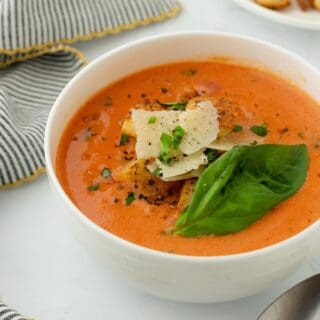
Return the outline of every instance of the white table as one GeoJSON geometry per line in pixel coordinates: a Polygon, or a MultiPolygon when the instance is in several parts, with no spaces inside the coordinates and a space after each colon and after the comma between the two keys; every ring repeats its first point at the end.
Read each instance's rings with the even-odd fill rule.
{"type": "MultiPolygon", "coordinates": [[[[178,320],[205,319],[220,319],[253,320],[277,296],[291,285],[308,276],[320,272],[320,257],[306,261],[296,274],[283,282],[274,285],[273,289],[253,297],[227,303],[203,305],[184,304],[165,301],[141,293],[123,284],[107,270],[100,267],[72,237],[69,231],[60,221],[56,212],[56,203],[48,184],[47,176],[43,175],[35,181],[15,189],[0,191],[0,299],[25,314],[38,320],[51,320],[154,319],[178,320]]],[[[85,43],[80,43],[75,46],[82,50],[90,60],[115,47],[133,40],[142,38],[146,36],[171,31],[202,29],[233,32],[252,36],[278,44],[299,54],[320,68],[320,33],[295,29],[279,25],[262,19],[244,11],[228,0],[183,0],[184,11],[179,17],[165,22],[85,43]]]]}

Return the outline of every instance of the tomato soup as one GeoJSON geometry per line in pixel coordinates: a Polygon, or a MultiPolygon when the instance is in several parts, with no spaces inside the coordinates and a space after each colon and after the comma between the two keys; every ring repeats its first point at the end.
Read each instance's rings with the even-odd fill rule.
{"type": "Polygon", "coordinates": [[[211,256],[235,254],[262,248],[284,240],[298,233],[319,219],[320,213],[318,190],[320,182],[320,109],[316,102],[301,90],[288,82],[270,73],[260,70],[219,61],[187,62],[157,66],[128,76],[108,86],[89,99],[72,118],[62,136],[58,150],[56,161],[57,176],[65,191],[79,209],[91,220],[101,227],[114,234],[138,245],[170,253],[200,256],[211,256]],[[179,182],[172,187],[170,201],[151,203],[129,186],[120,182],[112,174],[125,165],[135,157],[135,141],[131,138],[127,141],[121,141],[121,127],[131,108],[144,103],[159,100],[164,102],[179,101],[202,95],[231,100],[244,110],[246,124],[242,118],[237,121],[246,126],[264,123],[268,125],[268,133],[263,143],[288,144],[306,144],[310,160],[307,179],[301,189],[291,197],[281,203],[262,218],[242,231],[222,236],[213,235],[191,238],[168,234],[164,231],[172,227],[180,213],[176,206],[179,195],[179,182]]]}

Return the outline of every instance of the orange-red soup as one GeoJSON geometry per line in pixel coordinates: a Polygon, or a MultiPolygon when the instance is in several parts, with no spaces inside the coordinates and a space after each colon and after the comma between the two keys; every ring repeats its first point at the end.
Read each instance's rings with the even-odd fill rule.
{"type": "Polygon", "coordinates": [[[66,192],[78,208],[90,219],[103,228],[131,242],[153,249],[179,254],[205,256],[234,254],[266,247],[295,235],[319,219],[320,149],[320,110],[315,101],[302,91],[288,82],[264,71],[220,62],[210,61],[181,63],[158,66],[133,74],[110,85],[89,99],[73,117],[62,136],[56,160],[56,171],[59,179],[66,192]],[[307,144],[310,160],[307,180],[298,193],[282,203],[261,219],[243,231],[223,236],[205,236],[197,238],[186,238],[179,236],[168,235],[163,231],[173,226],[179,213],[175,207],[169,204],[154,205],[138,198],[127,207],[124,202],[129,190],[111,177],[106,179],[101,176],[101,170],[106,167],[114,171],[127,163],[132,155],[130,151],[134,150],[134,140],[124,146],[119,146],[121,124],[131,108],[147,99],[151,101],[158,99],[164,102],[174,101],[193,95],[202,95],[231,99],[242,107],[248,115],[245,126],[266,123],[269,131],[264,143],[298,144],[303,143],[307,144]],[[94,192],[87,189],[91,184],[100,183],[100,189],[94,192]]]}

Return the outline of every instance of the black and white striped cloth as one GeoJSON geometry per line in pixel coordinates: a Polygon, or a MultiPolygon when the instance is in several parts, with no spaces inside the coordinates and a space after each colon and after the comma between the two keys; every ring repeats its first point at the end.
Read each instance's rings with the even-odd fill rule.
{"type": "Polygon", "coordinates": [[[13,310],[6,305],[0,302],[0,320],[30,320],[32,319],[27,319],[23,317],[18,313],[14,310],[13,310]]]}
{"type": "MultiPolygon", "coordinates": [[[[25,181],[32,179],[45,170],[43,142],[44,131],[47,117],[50,109],[61,90],[87,62],[81,53],[66,45],[79,40],[86,40],[156,22],[175,15],[181,10],[178,0],[0,0],[0,187],[16,186],[25,181]]],[[[27,320],[15,311],[0,302],[0,320],[27,320]]]]}
{"type": "Polygon", "coordinates": [[[40,173],[45,171],[44,164],[43,136],[47,115],[53,103],[61,90],[84,65],[85,61],[81,53],[65,45],[78,40],[87,40],[154,22],[159,21],[176,14],[181,10],[178,0],[6,0],[0,0],[0,187],[13,186],[36,177],[40,173]]]}

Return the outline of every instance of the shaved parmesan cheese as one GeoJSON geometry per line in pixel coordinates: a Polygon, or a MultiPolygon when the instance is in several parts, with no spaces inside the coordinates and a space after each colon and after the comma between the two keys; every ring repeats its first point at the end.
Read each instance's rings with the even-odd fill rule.
{"type": "Polygon", "coordinates": [[[177,161],[174,161],[168,165],[162,163],[157,159],[155,162],[157,166],[161,169],[162,175],[163,180],[181,175],[182,175],[191,171],[197,169],[202,165],[208,164],[207,163],[207,158],[203,151],[202,150],[195,153],[182,158],[177,161]]]}
{"type": "Polygon", "coordinates": [[[264,139],[264,138],[251,134],[253,133],[247,132],[243,132],[243,134],[239,133],[232,133],[228,135],[221,138],[217,139],[208,145],[207,148],[222,151],[228,151],[232,149],[233,147],[237,146],[246,145],[250,145],[254,140],[258,143],[263,143],[264,139]]]}
{"type": "Polygon", "coordinates": [[[218,116],[217,111],[210,100],[206,101],[202,101],[198,103],[197,108],[188,110],[182,113],[179,118],[180,123],[181,127],[185,130],[185,135],[179,147],[182,152],[189,155],[203,148],[210,143],[216,139],[218,134],[219,130],[218,116]]]}
{"type": "Polygon", "coordinates": [[[154,158],[159,156],[160,144],[160,137],[163,132],[170,134],[173,129],[179,124],[179,117],[182,111],[148,111],[141,109],[133,109],[132,112],[132,118],[137,136],[136,149],[137,159],[143,159],[154,158]],[[148,124],[149,117],[156,117],[156,122],[152,124],[148,124]]]}
{"type": "Polygon", "coordinates": [[[132,110],[132,118],[137,138],[136,149],[137,159],[146,159],[159,156],[160,142],[160,137],[163,132],[170,134],[175,127],[179,125],[184,129],[185,134],[179,147],[182,153],[191,154],[203,148],[211,142],[215,140],[218,134],[219,128],[217,110],[212,106],[212,101],[200,101],[197,108],[184,111],[148,111],[141,109],[136,109],[132,110]],[[155,117],[156,119],[155,123],[148,124],[149,117],[155,117]]]}
{"type": "Polygon", "coordinates": [[[147,167],[152,173],[156,167],[160,168],[162,173],[161,178],[166,181],[182,180],[192,177],[199,176],[200,169],[202,170],[204,165],[208,162],[207,158],[203,151],[207,145],[216,140],[219,130],[218,116],[217,111],[210,100],[199,102],[196,108],[184,111],[148,111],[141,109],[137,109],[133,110],[131,115],[137,139],[136,146],[137,159],[145,159],[156,158],[155,162],[147,167]],[[163,133],[173,136],[173,130],[180,125],[184,133],[182,140],[177,149],[173,147],[170,151],[173,155],[170,163],[163,163],[158,158],[160,154],[160,138],[163,133]],[[149,122],[150,118],[155,119],[155,121],[149,122]]]}
{"type": "Polygon", "coordinates": [[[207,148],[212,149],[218,150],[221,151],[227,151],[232,149],[235,145],[232,139],[229,138],[229,136],[227,136],[218,139],[212,142],[212,143],[207,146],[207,148]]]}
{"type": "Polygon", "coordinates": [[[180,175],[172,177],[165,179],[162,180],[166,181],[178,181],[183,180],[200,177],[203,172],[205,168],[206,167],[202,165],[197,169],[193,170],[188,173],[187,173],[180,175]]]}

